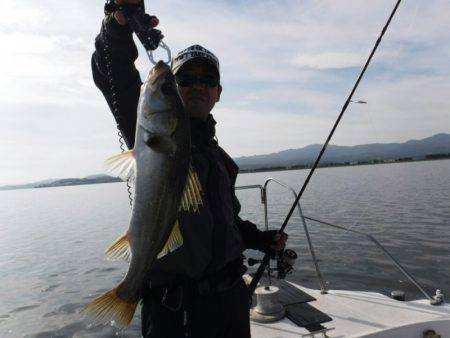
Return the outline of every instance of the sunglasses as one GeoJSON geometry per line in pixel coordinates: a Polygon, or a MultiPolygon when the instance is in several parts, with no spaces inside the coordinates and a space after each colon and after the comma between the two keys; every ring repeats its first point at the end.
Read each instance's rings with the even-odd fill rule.
{"type": "Polygon", "coordinates": [[[219,84],[219,78],[213,75],[207,75],[199,76],[187,74],[183,74],[181,75],[177,75],[175,76],[175,80],[178,85],[182,87],[191,87],[198,83],[207,87],[212,88],[217,87],[219,84]]]}

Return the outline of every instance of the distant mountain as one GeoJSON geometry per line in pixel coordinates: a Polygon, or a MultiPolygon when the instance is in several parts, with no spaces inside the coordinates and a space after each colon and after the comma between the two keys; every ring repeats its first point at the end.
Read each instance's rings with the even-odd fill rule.
{"type": "Polygon", "coordinates": [[[53,182],[45,184],[40,184],[35,186],[35,188],[41,188],[61,186],[67,186],[80,185],[93,184],[106,183],[119,182],[123,181],[119,178],[101,174],[99,175],[93,175],[83,178],[70,178],[57,180],[53,182]]]}
{"type": "Polygon", "coordinates": [[[49,179],[22,185],[12,185],[0,186],[0,190],[14,190],[21,189],[40,188],[62,186],[80,185],[89,184],[107,183],[114,182],[120,182],[121,179],[102,174],[97,174],[95,175],[91,175],[84,178],[77,178],[55,179],[49,179]]]}
{"type": "Polygon", "coordinates": [[[34,188],[38,185],[45,184],[49,184],[55,181],[57,181],[57,179],[47,179],[41,181],[29,183],[28,184],[16,185],[10,185],[0,186],[0,191],[3,190],[10,190],[25,189],[34,188]]]}
{"type": "Polygon", "coordinates": [[[100,179],[106,176],[109,177],[110,177],[110,176],[103,174],[94,174],[92,175],[86,176],[85,179],[96,179],[100,178],[100,179]]]}
{"type": "MultiPolygon", "coordinates": [[[[347,146],[329,145],[321,161],[322,164],[365,162],[377,160],[382,161],[396,160],[405,158],[418,159],[424,159],[427,155],[434,154],[450,154],[450,134],[442,133],[420,140],[411,140],[404,143],[389,143],[383,144],[379,143],[353,146],[347,146]]],[[[260,168],[287,167],[296,166],[307,166],[312,164],[316,158],[322,146],[322,145],[316,144],[297,149],[292,149],[270,154],[235,158],[236,163],[238,164],[241,170],[254,170],[260,168]]]]}
{"type": "MultiPolygon", "coordinates": [[[[395,161],[446,158],[450,158],[450,134],[442,133],[420,140],[411,140],[404,143],[371,144],[352,146],[345,146],[329,145],[321,161],[321,165],[341,165],[363,163],[371,163],[395,161]]],[[[234,159],[239,166],[241,171],[247,171],[267,169],[282,169],[294,167],[306,167],[311,165],[317,157],[322,145],[315,144],[297,149],[291,149],[271,154],[240,157],[234,159]]],[[[14,185],[0,186],[0,190],[6,190],[36,188],[78,185],[117,182],[122,181],[118,178],[102,174],[96,174],[81,178],[50,179],[32,183],[20,185],[14,185]]]]}

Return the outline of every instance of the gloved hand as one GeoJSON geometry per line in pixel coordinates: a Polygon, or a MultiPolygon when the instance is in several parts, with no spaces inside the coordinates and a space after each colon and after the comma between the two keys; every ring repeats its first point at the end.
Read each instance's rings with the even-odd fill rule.
{"type": "MultiPolygon", "coordinates": [[[[127,24],[127,20],[126,19],[121,11],[115,11],[114,16],[115,20],[121,25],[125,25],[127,24]]],[[[143,0],[115,0],[116,3],[120,5],[123,4],[137,4],[141,2],[143,0]]],[[[151,16],[151,19],[150,24],[152,28],[156,27],[159,23],[159,19],[155,16],[151,16]]]]}
{"type": "Polygon", "coordinates": [[[269,253],[273,256],[275,252],[283,250],[285,248],[288,237],[288,236],[285,232],[280,233],[279,234],[277,230],[270,230],[262,232],[262,241],[264,245],[264,252],[269,253]]]}

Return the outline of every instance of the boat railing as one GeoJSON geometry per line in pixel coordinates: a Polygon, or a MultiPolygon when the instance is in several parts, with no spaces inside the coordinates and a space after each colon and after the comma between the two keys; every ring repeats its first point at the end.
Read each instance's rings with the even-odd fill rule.
{"type": "MultiPolygon", "coordinates": [[[[440,290],[436,290],[436,296],[430,296],[427,292],[408,270],[403,267],[397,259],[377,240],[371,235],[361,231],[355,230],[307,216],[303,214],[299,201],[297,204],[297,208],[303,227],[308,244],[309,249],[315,268],[321,291],[322,294],[326,294],[327,292],[322,273],[321,273],[307,225],[306,220],[312,221],[331,227],[360,235],[364,237],[371,242],[377,247],[388,257],[404,276],[406,276],[419,291],[429,300],[432,305],[438,305],[443,303],[443,295],[440,290]]],[[[278,180],[272,178],[268,178],[263,185],[253,185],[237,186],[235,190],[256,189],[260,189],[261,202],[264,207],[264,221],[265,229],[269,230],[268,207],[268,187],[269,183],[275,183],[289,191],[293,194],[293,198],[296,199],[297,195],[296,191],[288,185],[278,180]]]]}

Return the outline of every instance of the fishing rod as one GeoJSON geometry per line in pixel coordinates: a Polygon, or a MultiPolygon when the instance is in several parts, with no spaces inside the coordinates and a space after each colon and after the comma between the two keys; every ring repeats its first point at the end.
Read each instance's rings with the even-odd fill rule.
{"type": "MultiPolygon", "coordinates": [[[[351,101],[353,96],[371,61],[387,29],[402,0],[398,0],[380,34],[363,68],[347,99],[344,104],[341,111],[330,132],[306,179],[303,184],[290,210],[278,232],[282,233],[286,227],[295,209],[307,186],[321,159],[334,133],[351,101]]],[[[270,261],[271,257],[270,253],[266,253],[257,271],[253,277],[249,287],[250,301],[260,280],[270,261]]]]}

